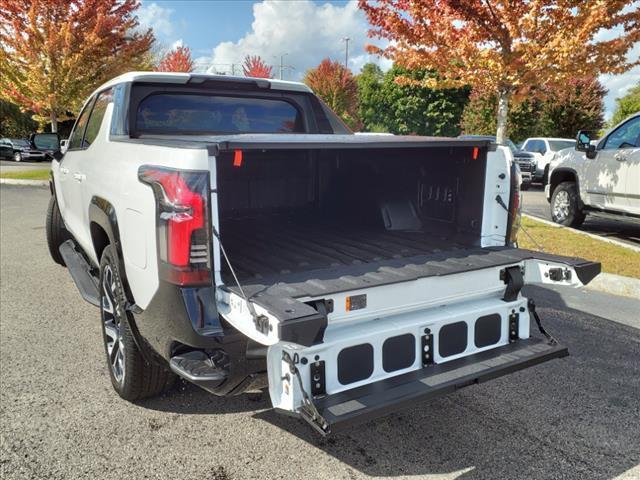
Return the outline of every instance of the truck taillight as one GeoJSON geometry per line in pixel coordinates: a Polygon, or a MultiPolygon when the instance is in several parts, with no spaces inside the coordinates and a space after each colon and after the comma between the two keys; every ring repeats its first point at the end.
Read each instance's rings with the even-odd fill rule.
{"type": "Polygon", "coordinates": [[[208,197],[209,199],[209,172],[196,172],[171,169],[163,167],[144,166],[139,169],[139,179],[152,187],[156,199],[159,263],[160,276],[170,282],[181,286],[211,283],[210,235],[208,197]]]}
{"type": "Polygon", "coordinates": [[[521,224],[521,209],[522,205],[521,198],[521,191],[520,187],[522,180],[522,178],[519,167],[516,162],[513,162],[511,169],[511,178],[509,206],[509,213],[507,234],[508,236],[506,243],[509,245],[517,243],[517,237],[521,224]]]}

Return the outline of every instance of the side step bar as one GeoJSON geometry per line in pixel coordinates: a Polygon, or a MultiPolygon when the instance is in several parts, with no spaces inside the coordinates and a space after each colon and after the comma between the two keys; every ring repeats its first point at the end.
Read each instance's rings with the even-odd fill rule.
{"type": "Polygon", "coordinates": [[[223,350],[218,350],[209,354],[202,351],[192,351],[177,355],[170,359],[169,366],[174,373],[206,390],[219,386],[228,376],[225,364],[228,364],[228,359],[223,350]]]}
{"type": "Polygon", "coordinates": [[[95,306],[100,306],[100,300],[98,284],[98,279],[91,274],[91,267],[82,255],[76,249],[73,240],[68,240],[59,247],[60,253],[83,299],[95,306]]]}
{"type": "Polygon", "coordinates": [[[427,400],[448,394],[460,388],[479,383],[511,373],[553,359],[568,356],[567,348],[557,344],[552,344],[534,337],[440,365],[433,365],[414,372],[377,382],[348,391],[314,400],[315,406],[330,428],[323,432],[301,412],[301,416],[323,435],[359,423],[365,422],[402,408],[415,405],[419,401],[427,400]]]}

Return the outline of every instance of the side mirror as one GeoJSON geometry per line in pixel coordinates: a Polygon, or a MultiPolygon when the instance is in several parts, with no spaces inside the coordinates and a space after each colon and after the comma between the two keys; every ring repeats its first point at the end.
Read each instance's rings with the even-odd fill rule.
{"type": "Polygon", "coordinates": [[[60,139],[58,133],[42,133],[40,134],[31,134],[30,141],[35,148],[39,150],[54,152],[60,152],[60,139]]]}
{"type": "Polygon", "coordinates": [[[64,139],[60,141],[60,151],[62,154],[66,153],[66,152],[68,148],[68,139],[64,139]]]}
{"type": "Polygon", "coordinates": [[[592,141],[590,132],[580,130],[577,135],[575,148],[577,152],[578,151],[585,152],[586,157],[591,159],[596,157],[596,150],[595,146],[591,143],[592,141]]]}

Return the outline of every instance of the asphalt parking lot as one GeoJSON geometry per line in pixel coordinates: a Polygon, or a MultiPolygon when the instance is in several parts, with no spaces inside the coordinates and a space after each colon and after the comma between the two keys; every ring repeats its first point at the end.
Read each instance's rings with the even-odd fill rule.
{"type": "MultiPolygon", "coordinates": [[[[640,225],[636,223],[634,224],[626,221],[600,217],[596,215],[589,215],[579,230],[595,234],[600,236],[614,239],[635,246],[640,247],[640,225]]],[[[536,217],[551,221],[550,210],[549,204],[545,196],[543,187],[539,185],[532,185],[529,190],[523,192],[523,212],[536,217]]]]}
{"type": "Polygon", "coordinates": [[[44,234],[44,219],[49,193],[46,188],[0,186],[0,478],[5,479],[127,479],[158,478],[199,480],[301,478],[352,479],[360,478],[499,479],[585,479],[640,478],[640,301],[580,290],[565,293],[533,287],[527,293],[538,301],[540,315],[553,335],[570,348],[571,356],[466,389],[324,440],[302,423],[270,412],[268,399],[252,401],[246,397],[218,398],[182,383],[167,395],[135,404],[124,402],[113,391],[107,375],[97,310],[82,301],[66,271],[49,260],[44,234]]]}

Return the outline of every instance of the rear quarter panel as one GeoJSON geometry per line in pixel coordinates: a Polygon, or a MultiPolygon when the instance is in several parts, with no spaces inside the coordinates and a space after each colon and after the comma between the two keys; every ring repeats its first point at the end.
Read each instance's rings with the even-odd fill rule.
{"type": "MultiPolygon", "coordinates": [[[[113,104],[109,104],[98,137],[86,152],[90,153],[84,172],[87,176],[87,188],[84,205],[88,208],[94,196],[102,198],[112,205],[116,214],[124,264],[128,282],[136,304],[142,308],[146,308],[156,292],[159,284],[158,271],[156,227],[156,207],[154,195],[150,187],[138,181],[138,169],[144,165],[153,165],[190,170],[208,170],[208,155],[206,149],[177,148],[145,144],[141,141],[120,141],[109,136],[113,104]]],[[[95,263],[100,263],[93,248],[89,253],[95,263]]]]}

